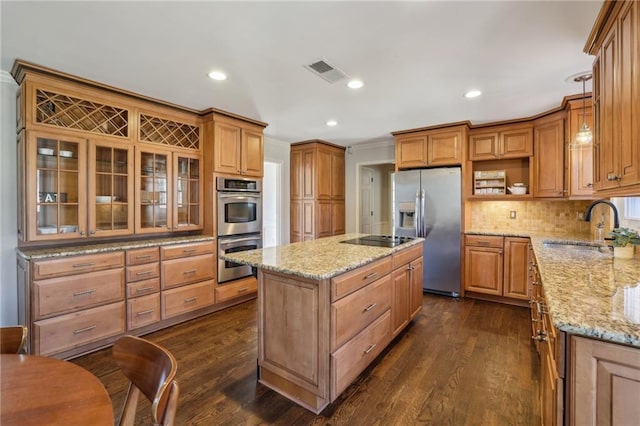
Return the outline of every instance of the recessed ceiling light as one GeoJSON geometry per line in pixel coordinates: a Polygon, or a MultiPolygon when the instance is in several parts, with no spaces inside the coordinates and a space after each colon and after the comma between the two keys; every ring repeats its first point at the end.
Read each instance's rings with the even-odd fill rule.
{"type": "Polygon", "coordinates": [[[349,88],[354,89],[358,89],[362,87],[363,87],[363,83],[361,80],[353,79],[355,80],[350,80],[347,85],[348,85],[349,88]]]}
{"type": "Polygon", "coordinates": [[[328,120],[326,123],[326,125],[332,127],[337,125],[338,124],[336,120],[328,120]]]}
{"type": "Polygon", "coordinates": [[[479,90],[470,90],[464,94],[464,97],[469,98],[474,98],[479,96],[483,93],[479,90]]]}
{"type": "Polygon", "coordinates": [[[226,80],[227,77],[225,73],[221,71],[213,71],[208,74],[208,75],[211,79],[219,81],[226,80]]]}

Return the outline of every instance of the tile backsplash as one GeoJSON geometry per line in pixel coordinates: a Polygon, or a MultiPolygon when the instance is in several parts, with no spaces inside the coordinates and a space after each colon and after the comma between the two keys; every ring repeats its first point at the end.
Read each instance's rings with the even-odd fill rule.
{"type": "Polygon", "coordinates": [[[605,205],[599,205],[594,209],[591,223],[581,220],[591,201],[566,201],[470,201],[465,203],[465,229],[488,230],[521,231],[536,233],[579,233],[590,234],[595,237],[597,223],[604,217],[604,234],[611,230],[610,217],[610,208],[605,205]],[[510,218],[511,212],[515,212],[515,219],[510,218]]]}

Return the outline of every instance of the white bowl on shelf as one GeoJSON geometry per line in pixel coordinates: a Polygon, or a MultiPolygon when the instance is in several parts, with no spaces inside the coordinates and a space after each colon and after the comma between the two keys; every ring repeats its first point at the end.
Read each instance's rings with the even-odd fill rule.
{"type": "Polygon", "coordinates": [[[117,197],[115,196],[96,196],[96,203],[109,203],[115,201],[116,201],[117,197]]]}
{"type": "Polygon", "coordinates": [[[54,154],[54,150],[50,148],[38,148],[38,154],[50,156],[54,154]]]}
{"type": "Polygon", "coordinates": [[[527,187],[525,186],[510,186],[512,187],[508,187],[508,190],[512,193],[510,194],[519,195],[523,195],[527,193],[527,187]]]}
{"type": "Polygon", "coordinates": [[[53,226],[46,226],[44,227],[38,227],[38,233],[42,235],[49,234],[56,234],[58,231],[57,227],[53,226]]]}
{"type": "Polygon", "coordinates": [[[73,152],[71,151],[70,151],[63,150],[59,151],[59,156],[62,157],[70,158],[73,157],[73,152]]]}

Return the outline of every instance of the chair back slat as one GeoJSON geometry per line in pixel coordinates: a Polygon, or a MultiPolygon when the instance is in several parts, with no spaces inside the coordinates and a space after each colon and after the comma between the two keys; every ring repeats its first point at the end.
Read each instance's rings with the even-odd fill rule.
{"type": "Polygon", "coordinates": [[[25,353],[27,343],[28,329],[26,326],[8,326],[6,327],[0,327],[0,353],[5,354],[18,354],[25,353]]]}

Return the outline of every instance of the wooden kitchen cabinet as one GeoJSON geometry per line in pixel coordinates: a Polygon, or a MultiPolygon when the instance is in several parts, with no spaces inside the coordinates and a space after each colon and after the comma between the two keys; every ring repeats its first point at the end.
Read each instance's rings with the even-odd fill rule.
{"type": "Polygon", "coordinates": [[[422,244],[403,251],[393,256],[393,265],[394,269],[391,276],[392,282],[392,301],[391,324],[392,336],[395,337],[415,316],[422,309],[423,295],[423,269],[422,244]]]}
{"type": "Polygon", "coordinates": [[[195,153],[174,151],[145,145],[136,147],[136,158],[135,189],[137,201],[135,211],[135,229],[138,234],[177,232],[203,229],[204,212],[203,197],[204,189],[200,178],[202,163],[202,155],[195,153]]]}
{"type": "Polygon", "coordinates": [[[557,113],[535,121],[534,129],[534,171],[533,194],[535,198],[563,198],[565,194],[564,187],[564,120],[563,113],[557,113]]]}
{"type": "Polygon", "coordinates": [[[291,150],[290,186],[291,242],[307,240],[345,233],[345,172],[344,147],[336,146],[324,141],[315,140],[293,144],[291,150]]]}
{"type": "Polygon", "coordinates": [[[567,189],[569,199],[590,199],[594,198],[594,189],[593,180],[594,143],[583,145],[579,145],[575,143],[576,135],[584,122],[592,131],[595,136],[595,131],[593,118],[591,97],[584,99],[584,110],[582,98],[567,102],[567,106],[565,156],[567,189]]]}
{"type": "Polygon", "coordinates": [[[263,177],[264,147],[262,127],[252,125],[236,120],[217,118],[214,123],[214,142],[213,146],[214,160],[214,171],[218,173],[256,177],[263,177]]]}
{"type": "Polygon", "coordinates": [[[464,268],[465,294],[471,297],[480,297],[484,295],[495,296],[491,300],[502,301],[510,303],[524,304],[518,301],[530,300],[530,289],[528,277],[529,257],[529,238],[471,235],[465,235],[465,253],[464,268]]]}
{"type": "Polygon", "coordinates": [[[395,138],[395,146],[396,170],[437,166],[461,165],[462,161],[462,148],[466,139],[466,126],[457,126],[453,127],[439,129],[392,132],[395,138]]]}
{"type": "Polygon", "coordinates": [[[621,1],[617,2],[604,2],[595,25],[585,46],[585,52],[596,56],[593,69],[595,159],[594,184],[596,192],[602,195],[637,195],[640,184],[640,121],[638,117],[640,109],[640,94],[637,71],[640,66],[640,32],[638,28],[640,24],[640,6],[637,1],[621,1]]]}
{"type": "Polygon", "coordinates": [[[570,351],[571,363],[568,395],[569,399],[569,425],[628,425],[637,424],[640,417],[640,404],[638,404],[638,395],[640,395],[640,349],[618,344],[575,336],[570,337],[570,351]]]}
{"type": "Polygon", "coordinates": [[[160,322],[160,302],[160,256],[158,247],[127,250],[125,254],[126,260],[126,275],[127,323],[127,331],[160,322]]]}
{"type": "Polygon", "coordinates": [[[474,161],[499,159],[518,158],[529,157],[533,155],[533,126],[520,124],[516,125],[488,127],[471,130],[469,137],[469,160],[474,161]]]}

